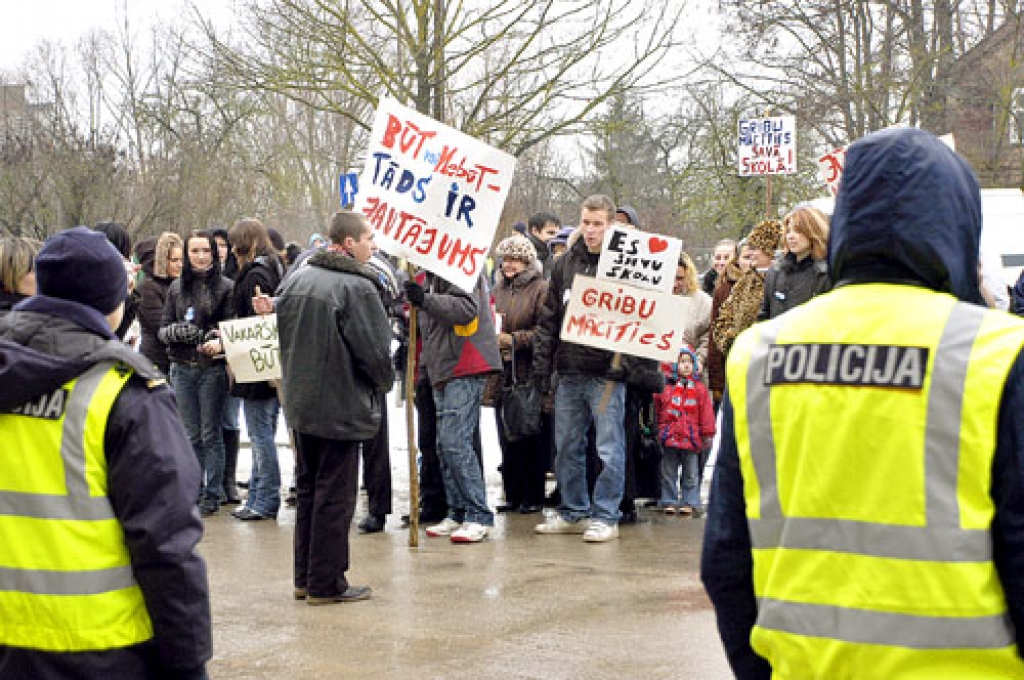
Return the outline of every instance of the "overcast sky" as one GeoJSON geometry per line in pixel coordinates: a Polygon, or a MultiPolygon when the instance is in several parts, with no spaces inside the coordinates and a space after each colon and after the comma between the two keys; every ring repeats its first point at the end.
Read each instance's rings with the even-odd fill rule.
{"type": "Polygon", "coordinates": [[[132,25],[141,29],[155,18],[173,20],[186,14],[190,5],[196,4],[206,16],[211,14],[219,22],[226,20],[230,15],[235,0],[1,0],[4,6],[0,29],[0,71],[12,69],[20,65],[30,50],[45,39],[73,46],[81,36],[93,29],[100,28],[113,31],[127,16],[132,25]]]}

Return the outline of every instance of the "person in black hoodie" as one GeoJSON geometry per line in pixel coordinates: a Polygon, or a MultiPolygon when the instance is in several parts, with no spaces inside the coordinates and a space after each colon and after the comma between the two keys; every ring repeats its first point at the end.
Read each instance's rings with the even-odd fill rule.
{"type": "Polygon", "coordinates": [[[204,517],[217,512],[222,497],[225,456],[221,426],[228,390],[228,377],[219,337],[218,322],[234,317],[231,302],[232,281],[222,275],[214,238],[210,232],[192,232],[186,241],[186,259],[182,275],[170,285],[158,337],[167,346],[170,363],[170,379],[187,432],[204,473],[204,481],[199,510],[204,517]]]}
{"type": "Polygon", "coordinates": [[[978,270],[982,213],[978,181],[965,161],[928,131],[891,127],[850,144],[831,225],[827,257],[833,290],[739,335],[729,353],[720,442],[703,545],[701,576],[717,614],[719,632],[735,676],[740,680],[775,678],[1024,677],[1024,464],[1024,321],[982,306],[978,270]]]}
{"type": "MultiPolygon", "coordinates": [[[[253,453],[252,475],[249,484],[249,492],[245,505],[231,513],[236,519],[249,521],[276,518],[280,505],[280,473],[275,438],[276,427],[280,408],[276,387],[267,381],[252,383],[233,383],[230,390],[232,396],[240,398],[253,453]]],[[[229,232],[230,241],[239,266],[232,294],[233,307],[237,318],[256,316],[251,300],[259,292],[274,292],[283,277],[285,268],[270,243],[266,227],[256,219],[243,219],[236,223],[229,232]]],[[[226,479],[225,484],[231,484],[234,480],[226,479]]]]}

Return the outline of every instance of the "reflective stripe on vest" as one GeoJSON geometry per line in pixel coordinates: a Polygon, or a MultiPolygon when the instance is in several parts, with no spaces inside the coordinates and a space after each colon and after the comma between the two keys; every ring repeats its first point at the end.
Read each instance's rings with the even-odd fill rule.
{"type": "MultiPolygon", "coordinates": [[[[777,678],[835,677],[838,668],[845,677],[1024,677],[1024,671],[992,560],[990,527],[991,500],[976,482],[961,482],[963,472],[991,464],[1001,383],[1024,343],[1024,329],[1018,320],[926,291],[872,284],[838,289],[774,320],[751,328],[729,357],[729,384],[736,385],[735,426],[743,473],[759,612],[751,644],[771,661],[777,678]],[[835,320],[857,315],[890,295],[927,311],[890,331],[882,316],[870,317],[871,339],[896,347],[926,345],[929,369],[919,391],[819,379],[821,362],[791,381],[789,364],[780,372],[778,356],[791,357],[795,346],[850,347],[850,333],[833,331],[835,320]],[[838,476],[818,495],[809,489],[819,468],[828,478],[830,461],[852,456],[870,466],[871,457],[885,453],[885,473],[907,470],[913,483],[895,485],[905,493],[917,487],[921,495],[895,508],[920,508],[904,521],[855,502],[858,494],[870,489],[852,478],[847,496],[836,498],[838,476]],[[869,390],[879,410],[858,427],[849,421],[833,441],[820,421],[807,440],[817,447],[834,445],[817,461],[801,441],[775,438],[801,436],[799,421],[788,409],[820,408],[835,396],[841,400],[832,407],[873,405],[862,396],[869,390]],[[891,437],[889,432],[862,431],[868,422],[897,428],[906,415],[918,429],[916,437],[891,437]],[[982,406],[964,402],[964,394],[989,383],[994,396],[982,406]],[[922,593],[900,590],[914,574],[922,578],[922,593]],[[916,404],[920,412],[895,413],[884,410],[896,404],[916,404]],[[921,442],[907,457],[893,457],[907,441],[921,442]],[[961,588],[979,601],[949,597],[961,588]],[[775,407],[784,410],[772,418],[772,390],[778,390],[775,407]],[[939,658],[952,674],[934,674],[939,658]],[[915,323],[920,323],[923,342],[917,342],[915,323]],[[872,669],[851,667],[872,660],[872,669]],[[787,475],[780,486],[780,461],[787,475]],[[914,658],[915,652],[940,656],[914,658]],[[971,360],[982,357],[973,373],[971,360]]],[[[835,471],[861,468],[831,464],[835,471]]]]}
{"type": "Polygon", "coordinates": [[[107,496],[90,496],[85,475],[85,429],[89,406],[101,382],[109,370],[109,366],[101,364],[93,367],[77,379],[66,408],[61,443],[61,458],[65,469],[66,494],[30,494],[0,490],[0,515],[12,515],[45,519],[67,519],[100,520],[115,518],[107,496]]]}
{"type": "Polygon", "coordinates": [[[0,548],[0,644],[56,651],[102,650],[140,643],[152,637],[152,624],[133,574],[123,534],[106,492],[106,461],[103,449],[107,417],[131,373],[101,362],[62,387],[69,395],[61,418],[37,418],[22,414],[0,414],[0,431],[13,448],[19,469],[9,469],[0,478],[0,533],[7,545],[0,548]],[[59,436],[59,462],[52,456],[59,436]]]}
{"type": "MultiPolygon", "coordinates": [[[[783,515],[779,502],[775,447],[771,428],[751,428],[750,447],[760,486],[761,507],[760,518],[749,521],[753,547],[832,550],[884,557],[941,561],[974,561],[991,558],[991,547],[987,530],[960,529],[956,482],[959,459],[959,429],[961,420],[962,396],[970,352],[984,315],[984,309],[963,303],[956,314],[952,314],[943,333],[934,362],[925,436],[926,528],[796,517],[786,518],[783,537],[783,515]]],[[[749,422],[770,423],[770,386],[766,383],[768,350],[774,344],[784,318],[780,322],[765,324],[761,331],[761,341],[751,355],[747,377],[747,405],[749,422]]]]}

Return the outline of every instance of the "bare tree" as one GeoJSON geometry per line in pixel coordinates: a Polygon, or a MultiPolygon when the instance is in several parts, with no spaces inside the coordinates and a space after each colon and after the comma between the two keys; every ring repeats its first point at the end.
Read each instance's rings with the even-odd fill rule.
{"type": "MultiPolygon", "coordinates": [[[[208,25],[211,48],[234,85],[283,93],[318,110],[331,111],[367,126],[366,108],[341,108],[336,93],[343,92],[374,108],[380,95],[388,95],[517,155],[550,137],[576,130],[607,99],[643,84],[655,84],[651,73],[678,43],[675,33],[685,3],[613,0],[501,0],[489,3],[442,0],[272,0],[252,5],[242,35],[223,39],[208,25]]],[[[679,77],[674,70],[667,79],[679,77]]]]}
{"type": "Polygon", "coordinates": [[[874,130],[895,124],[919,124],[941,135],[948,132],[947,100],[952,62],[1002,20],[1001,10],[992,2],[937,0],[927,3],[922,0],[897,0],[881,3],[870,0],[812,0],[748,3],[724,0],[722,6],[733,13],[729,31],[741,38],[731,61],[708,63],[724,78],[753,98],[799,117],[800,130],[812,130],[824,145],[839,146],[874,130]]]}

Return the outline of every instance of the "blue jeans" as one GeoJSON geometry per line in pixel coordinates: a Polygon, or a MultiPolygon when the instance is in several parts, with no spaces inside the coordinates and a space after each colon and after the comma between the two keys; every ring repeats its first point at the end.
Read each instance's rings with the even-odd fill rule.
{"type": "Polygon", "coordinates": [[[245,505],[252,510],[266,516],[276,515],[280,506],[280,471],[275,439],[279,405],[276,396],[268,399],[242,399],[245,421],[252,448],[253,464],[248,497],[245,505]]]}
{"type": "Polygon", "coordinates": [[[239,409],[242,399],[232,396],[228,394],[225,404],[224,413],[222,420],[222,429],[239,431],[239,409]]]}
{"type": "Polygon", "coordinates": [[[624,428],[625,388],[624,383],[614,383],[604,414],[597,412],[607,383],[603,377],[568,375],[560,376],[555,399],[555,434],[557,450],[555,472],[562,501],[557,511],[567,521],[573,522],[590,517],[607,524],[617,524],[621,514],[619,507],[624,492],[625,470],[625,432],[624,428]],[[604,466],[595,483],[592,504],[587,487],[586,454],[587,433],[592,419],[595,425],[597,454],[604,466]]]}
{"type": "Polygon", "coordinates": [[[213,503],[222,500],[225,453],[221,428],[228,387],[228,380],[225,365],[219,364],[203,367],[172,362],[170,369],[170,381],[175,394],[179,412],[203,473],[203,481],[200,499],[213,503]]]}
{"type": "Polygon", "coordinates": [[[478,426],[483,392],[486,378],[482,376],[451,379],[442,389],[433,389],[436,408],[437,430],[437,446],[448,506],[448,517],[459,522],[471,522],[489,526],[494,525],[494,515],[487,505],[485,481],[482,468],[473,447],[474,432],[478,426]]]}
{"type": "Polygon", "coordinates": [[[661,463],[661,497],[659,505],[663,507],[680,505],[679,492],[679,475],[682,470],[682,498],[681,505],[701,509],[699,481],[699,465],[701,456],[699,451],[687,451],[675,448],[665,447],[661,463]]]}

